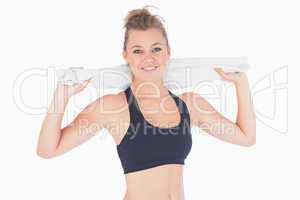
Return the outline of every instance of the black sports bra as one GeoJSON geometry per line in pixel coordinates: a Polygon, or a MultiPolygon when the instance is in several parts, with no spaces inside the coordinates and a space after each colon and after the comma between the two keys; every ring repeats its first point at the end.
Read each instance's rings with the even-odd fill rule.
{"type": "Polygon", "coordinates": [[[183,164],[192,147],[192,136],[190,130],[190,118],[187,106],[184,101],[168,90],[171,96],[175,101],[180,113],[181,122],[177,125],[172,127],[157,127],[152,125],[147,121],[145,119],[132,92],[130,85],[125,91],[126,97],[128,103],[130,115],[130,124],[125,135],[117,146],[117,151],[123,168],[124,174],[146,169],[165,164],[183,164]]]}

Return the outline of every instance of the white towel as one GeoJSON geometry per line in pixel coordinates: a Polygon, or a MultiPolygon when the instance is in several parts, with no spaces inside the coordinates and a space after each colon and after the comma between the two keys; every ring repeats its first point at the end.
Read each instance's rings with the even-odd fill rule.
{"type": "MultiPolygon", "coordinates": [[[[193,88],[203,81],[209,81],[218,80],[221,78],[214,69],[214,67],[221,67],[226,72],[246,72],[250,67],[247,61],[247,57],[198,57],[196,58],[173,58],[168,61],[166,72],[163,77],[164,83],[168,89],[172,90],[193,88]]],[[[82,67],[72,67],[65,69],[56,69],[57,80],[69,85],[76,83],[80,83],[92,77],[91,83],[95,88],[103,90],[109,90],[113,89],[122,90],[126,89],[131,83],[132,79],[132,72],[127,64],[117,66],[93,69],[82,67]]]]}

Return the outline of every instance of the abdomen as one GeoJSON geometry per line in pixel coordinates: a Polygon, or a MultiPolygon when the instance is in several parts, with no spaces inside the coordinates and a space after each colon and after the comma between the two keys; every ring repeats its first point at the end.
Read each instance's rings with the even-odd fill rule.
{"type": "Polygon", "coordinates": [[[184,200],[183,176],[183,165],[179,164],[167,164],[148,169],[139,171],[132,173],[126,174],[126,178],[127,188],[126,194],[123,200],[154,200],[152,199],[159,200],[184,200]]]}

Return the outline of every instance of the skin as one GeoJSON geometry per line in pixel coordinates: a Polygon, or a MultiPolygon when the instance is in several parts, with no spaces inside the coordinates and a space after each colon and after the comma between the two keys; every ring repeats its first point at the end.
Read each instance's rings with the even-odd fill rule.
{"type": "MultiPolygon", "coordinates": [[[[89,82],[88,80],[82,84],[70,86],[63,85],[59,83],[54,93],[54,96],[42,125],[40,132],[37,148],[37,153],[40,157],[47,158],[52,158],[60,155],[83,143],[100,132],[101,128],[107,128],[115,141],[116,145],[120,143],[125,134],[130,122],[128,106],[124,91],[117,94],[107,95],[100,97],[91,103],[68,125],[61,129],[61,121],[69,98],[83,90],[89,82]]],[[[180,117],[177,106],[168,93],[168,89],[163,84],[163,75],[166,69],[166,63],[170,58],[170,50],[163,35],[157,29],[149,29],[145,31],[135,30],[130,31],[126,50],[123,53],[123,57],[129,65],[133,73],[134,77],[131,86],[132,90],[144,117],[151,124],[158,127],[172,127],[179,123],[180,117]],[[154,72],[145,72],[141,68],[149,66],[159,66],[154,72]],[[161,121],[170,122],[162,124],[161,121]]],[[[206,100],[196,93],[190,92],[183,93],[177,96],[185,102],[189,111],[192,126],[198,126],[209,134],[216,138],[230,143],[247,147],[252,146],[256,140],[256,130],[255,117],[250,96],[249,83],[245,73],[226,73],[215,65],[217,71],[224,81],[229,81],[235,84],[238,103],[238,110],[236,122],[231,121],[215,110],[206,100]]],[[[125,175],[127,186],[127,190],[123,200],[146,200],[150,199],[163,200],[184,200],[183,177],[183,166],[179,164],[166,164],[157,167],[130,173],[125,175]]]]}

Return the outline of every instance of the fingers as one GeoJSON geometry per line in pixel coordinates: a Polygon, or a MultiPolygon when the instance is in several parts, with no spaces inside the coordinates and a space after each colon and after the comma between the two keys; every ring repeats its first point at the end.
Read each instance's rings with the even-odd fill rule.
{"type": "Polygon", "coordinates": [[[92,77],[88,79],[83,82],[87,84],[91,82],[92,77]]]}
{"type": "Polygon", "coordinates": [[[88,85],[91,81],[92,78],[90,78],[86,80],[81,83],[79,84],[84,87],[88,85]]]}
{"type": "Polygon", "coordinates": [[[223,75],[224,74],[222,69],[220,68],[215,68],[215,70],[218,74],[223,75]]]}
{"type": "Polygon", "coordinates": [[[224,73],[223,69],[217,65],[214,65],[214,70],[221,75],[225,74],[224,73]]]}
{"type": "Polygon", "coordinates": [[[215,67],[217,68],[214,68],[216,72],[220,75],[223,80],[227,79],[227,75],[225,73],[222,68],[219,67],[215,67]]]}
{"type": "Polygon", "coordinates": [[[86,80],[80,83],[75,83],[73,86],[73,87],[75,90],[76,91],[80,91],[84,89],[88,84],[90,82],[89,78],[88,80],[86,80]]]}

